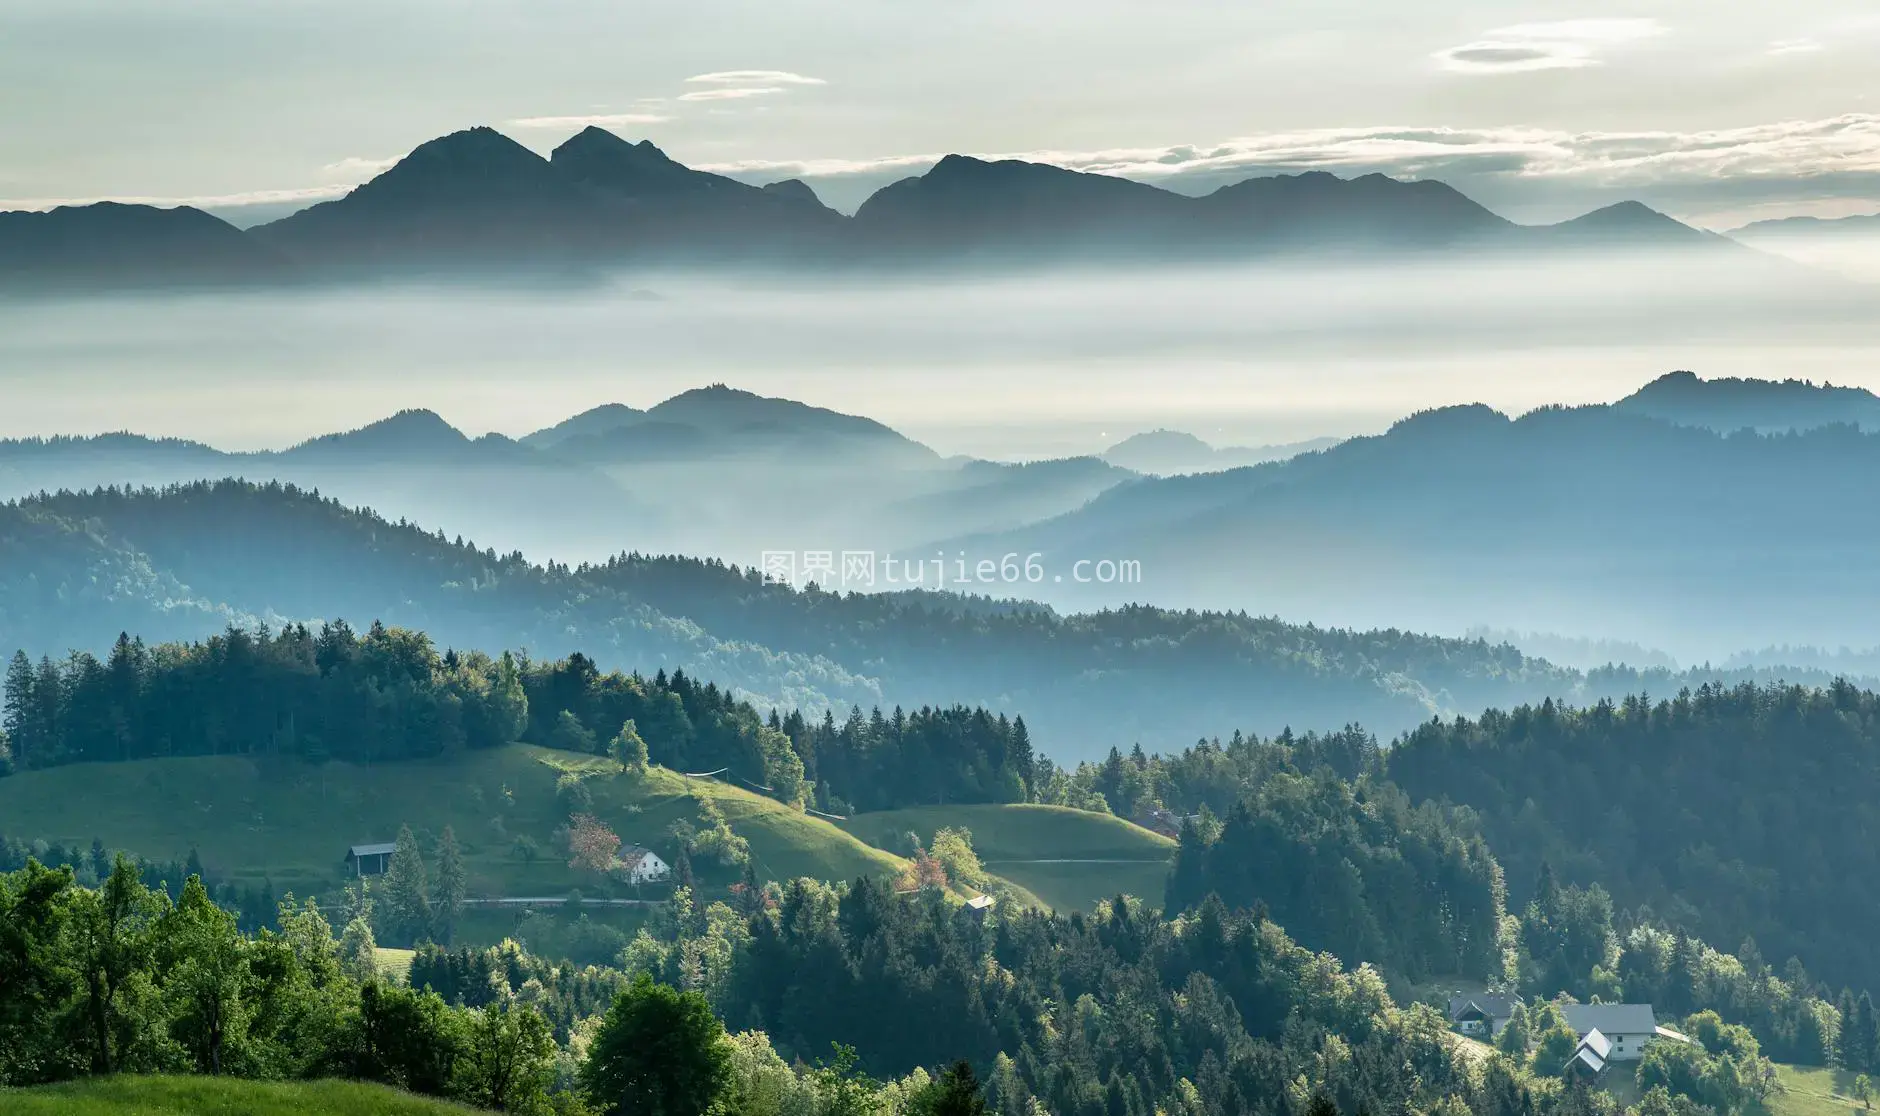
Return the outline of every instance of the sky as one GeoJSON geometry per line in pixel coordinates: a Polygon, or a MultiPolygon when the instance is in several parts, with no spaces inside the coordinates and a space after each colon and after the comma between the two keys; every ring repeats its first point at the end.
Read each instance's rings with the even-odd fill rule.
{"type": "Polygon", "coordinates": [[[1880,211],[1880,14],[1870,0],[1676,0],[1576,3],[1185,0],[1155,5],[1142,0],[692,0],[679,4],[562,0],[7,0],[0,13],[0,209],[109,198],[197,204],[248,224],[345,191],[430,137],[487,123],[544,152],[590,122],[656,143],[680,160],[759,182],[803,176],[832,204],[851,210],[869,191],[953,152],[1038,159],[1199,192],[1251,175],[1306,169],[1442,178],[1516,220],[1552,221],[1630,197],[1712,229],[1791,214],[1839,215],[1880,211]]]}

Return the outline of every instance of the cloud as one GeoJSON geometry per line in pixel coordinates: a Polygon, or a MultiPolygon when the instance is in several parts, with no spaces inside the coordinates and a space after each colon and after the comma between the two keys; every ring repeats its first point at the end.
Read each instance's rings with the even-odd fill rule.
{"type": "MultiPolygon", "coordinates": [[[[1880,197],[1880,114],[1856,114],[1823,119],[1786,121],[1728,129],[1686,132],[1662,130],[1572,132],[1538,128],[1383,127],[1305,130],[1237,138],[1216,143],[1083,151],[1043,150],[981,154],[988,159],[1019,159],[1144,181],[1193,194],[1252,176],[1320,170],[1351,176],[1375,172],[1402,178],[1439,178],[1504,195],[1572,199],[1612,192],[1646,192],[1686,198],[1698,209],[1710,204],[1702,199],[1825,196],[1880,197]]],[[[756,181],[783,177],[876,181],[922,173],[940,159],[940,152],[857,159],[753,160],[714,163],[700,168],[756,181]]]]}
{"type": "Polygon", "coordinates": [[[1573,43],[1521,43],[1490,40],[1470,43],[1437,52],[1435,56],[1447,71],[1462,73],[1512,73],[1551,69],[1580,68],[1599,64],[1588,47],[1573,43]]]}
{"type": "Polygon", "coordinates": [[[389,168],[399,160],[395,157],[378,159],[351,156],[321,167],[323,173],[330,175],[349,179],[356,182],[365,177],[369,177],[389,168]]]}
{"type": "Polygon", "coordinates": [[[1433,56],[1443,69],[1457,73],[1486,74],[1516,73],[1555,69],[1575,69],[1601,65],[1595,51],[1600,47],[1634,42],[1663,35],[1668,29],[1656,19],[1581,19],[1518,24],[1489,31],[1486,38],[1437,51],[1433,56]]]}
{"type": "Polygon", "coordinates": [[[593,126],[605,128],[665,123],[671,120],[669,116],[651,113],[614,113],[604,114],[531,117],[510,120],[508,124],[513,127],[525,129],[552,129],[556,130],[577,129],[593,126]]]}
{"type": "MultiPolygon", "coordinates": [[[[1502,200],[1551,197],[1567,207],[1609,191],[1688,200],[1684,212],[1714,210],[1720,198],[1734,206],[1835,197],[1880,199],[1880,113],[1852,113],[1823,119],[1782,121],[1710,131],[1572,131],[1527,127],[1471,128],[1385,126],[1276,132],[1206,143],[1086,150],[1039,149],[979,154],[988,159],[1019,159],[1135,179],[1193,194],[1256,175],[1322,170],[1348,177],[1375,172],[1402,178],[1439,178],[1502,200]]],[[[939,161],[944,151],[867,157],[719,161],[698,168],[763,182],[792,177],[860,186],[923,172],[939,161]]],[[[115,197],[107,200],[217,208],[322,201],[346,193],[344,184],[204,197],[115,197]]],[[[0,209],[39,209],[108,199],[102,198],[0,200],[0,209]]],[[[539,118],[561,127],[609,119],[604,117],[539,118]]],[[[344,160],[364,174],[375,160],[344,160]]]]}
{"type": "Polygon", "coordinates": [[[742,99],[783,94],[786,90],[781,87],[749,86],[733,86],[691,91],[680,95],[677,99],[683,102],[703,102],[742,99]]]}
{"type": "Polygon", "coordinates": [[[685,79],[686,83],[726,85],[823,85],[828,83],[823,79],[780,70],[732,70],[695,75],[685,79]]]}
{"type": "Polygon", "coordinates": [[[1773,41],[1769,44],[1766,53],[1772,56],[1780,56],[1822,52],[1825,48],[1823,43],[1809,38],[1792,38],[1773,41]]]}

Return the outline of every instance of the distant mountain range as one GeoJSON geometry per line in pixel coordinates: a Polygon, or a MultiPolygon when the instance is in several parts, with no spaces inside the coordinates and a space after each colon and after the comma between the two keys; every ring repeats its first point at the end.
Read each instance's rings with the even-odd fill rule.
{"type": "Polygon", "coordinates": [[[1832,218],[1801,216],[1755,222],[1730,231],[1729,236],[1749,240],[1761,238],[1804,238],[1880,235],[1880,214],[1832,218]]]}
{"type": "Polygon", "coordinates": [[[1131,436],[1105,450],[1101,456],[1107,462],[1145,475],[1162,476],[1220,471],[1285,459],[1304,453],[1325,449],[1337,444],[1340,439],[1329,437],[1278,445],[1216,447],[1190,433],[1164,429],[1158,429],[1131,436]]]}
{"type": "Polygon", "coordinates": [[[1138,607],[1065,617],[1045,608],[926,591],[870,594],[794,590],[724,563],[631,556],[592,566],[538,564],[285,487],[222,480],[156,492],[63,494],[0,505],[0,659],[17,649],[58,657],[77,647],[103,654],[123,630],[152,641],[203,638],[230,626],[346,619],[361,630],[374,621],[420,629],[443,645],[559,657],[578,650],[604,669],[683,671],[762,702],[842,715],[851,707],[980,704],[1026,717],[1034,744],[1060,761],[1099,760],[1113,746],[1176,747],[1219,732],[1339,727],[1354,720],[1387,734],[1442,716],[1555,696],[1578,700],[1648,688],[1655,693],[1718,678],[1770,677],[1769,671],[1584,675],[1526,657],[1510,646],[1389,631],[1350,631],[1224,612],[1187,612],[1138,607]]]}
{"type": "Polygon", "coordinates": [[[949,541],[943,549],[970,554],[1039,553],[1041,566],[1065,577],[1038,585],[1039,598],[1077,609],[1145,600],[1172,607],[1244,608],[1263,615],[1307,616],[1335,624],[1457,631],[1476,625],[1635,641],[1695,662],[1718,649],[1776,645],[1866,646],[1874,642],[1867,618],[1880,604],[1871,555],[1880,552],[1880,521],[1859,512],[1880,488],[1880,436],[1850,425],[1872,414],[1872,395],[1840,389],[1673,376],[1613,406],[1543,409],[1514,419],[1482,406],[1452,407],[1408,417],[1380,436],[1354,438],[1318,453],[1223,473],[1131,481],[1062,516],[1009,532],[949,541]],[[1072,583],[1074,562],[1140,563],[1135,578],[1072,583]]]}
{"type": "Polygon", "coordinates": [[[647,409],[608,404],[524,437],[468,437],[430,411],[415,411],[272,453],[227,453],[198,443],[123,435],[0,442],[0,499],[62,489],[154,486],[230,477],[291,483],[483,546],[571,565],[624,553],[693,554],[754,566],[768,553],[863,551],[926,565],[922,588],[934,589],[933,560],[946,559],[945,588],[1086,608],[1146,601],[1170,607],[1227,608],[1355,626],[1455,632],[1477,627],[1636,643],[1697,663],[1744,648],[1872,646],[1865,609],[1880,598],[1868,575],[1880,528],[1859,512],[1880,482],[1880,399],[1863,390],[1793,381],[1709,380],[1672,372],[1609,406],[1545,409],[1514,419],[1477,405],[1416,414],[1381,434],[1331,445],[1217,450],[1193,436],[1164,430],[1124,441],[1109,454],[1018,465],[948,457],[870,419],[715,385],[683,393],[647,409]],[[1038,554],[1039,577],[1025,582],[961,580],[960,566],[1038,554]],[[1077,561],[1140,562],[1140,578],[1080,582],[1077,561]],[[1234,454],[1272,455],[1268,463],[1240,464],[1234,454]]]}
{"type": "Polygon", "coordinates": [[[192,209],[164,210],[110,203],[0,216],[0,283],[231,283],[417,272],[461,277],[493,269],[504,274],[586,274],[630,263],[702,265],[762,262],[807,266],[864,264],[915,267],[946,263],[1033,264],[1093,259],[1234,260],[1300,253],[1342,256],[1473,249],[1545,254],[1577,249],[1729,247],[1730,242],[1629,202],[1550,227],[1517,226],[1436,180],[1400,181],[1374,174],[1347,180],[1323,172],[1250,179],[1195,198],[1129,180],[1035,163],[949,155],[927,172],[883,187],[850,218],[828,208],[801,181],[755,186],[681,165],[655,147],[590,126],[543,157],[490,128],[474,128],[429,141],[351,193],[244,232],[192,209]]]}
{"type": "Polygon", "coordinates": [[[196,442],[153,439],[130,433],[0,441],[0,500],[46,491],[166,485],[231,477],[292,483],[382,513],[499,546],[568,562],[602,559],[625,550],[713,555],[755,564],[765,550],[897,550],[964,533],[1008,529],[1070,510],[1136,474],[1091,457],[1025,465],[948,458],[874,420],[715,385],[679,394],[644,411],[618,404],[603,405],[517,440],[494,434],[472,439],[429,410],[407,411],[359,429],[322,436],[281,451],[231,454],[196,442]]]}

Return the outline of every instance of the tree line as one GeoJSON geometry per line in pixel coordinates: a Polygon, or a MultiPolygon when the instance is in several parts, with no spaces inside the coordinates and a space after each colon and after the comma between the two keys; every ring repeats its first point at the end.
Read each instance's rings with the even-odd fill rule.
{"type": "Polygon", "coordinates": [[[428,956],[417,986],[387,980],[370,956],[351,956],[316,906],[282,900],[276,929],[247,934],[192,875],[175,898],[143,884],[136,866],[119,857],[98,887],[79,886],[70,867],[48,868],[35,861],[0,877],[0,1087],[31,1085],[110,1073],[187,1073],[267,1079],[338,1077],[379,1082],[488,1109],[534,1116],[693,1116],[715,1110],[770,1116],[975,1116],[987,1111],[985,1091],[969,1063],[955,1060],[935,1074],[920,1068],[888,1082],[865,1078],[841,1049],[811,1065],[785,1063],[761,1032],[728,1033],[703,995],[614,971],[571,973],[513,949],[472,988],[448,987],[450,1001],[429,986],[449,973],[428,956]],[[554,1028],[546,1011],[573,1001],[583,1010],[578,1024],[554,1028]]]}
{"type": "Polygon", "coordinates": [[[1880,827],[1880,698],[1843,681],[1818,689],[1795,686],[1699,687],[1656,702],[1641,694],[1580,709],[1552,702],[1427,724],[1399,740],[1383,760],[1387,776],[1415,799],[1450,803],[1470,809],[1510,878],[1526,886],[1546,862],[1560,881],[1603,888],[1615,903],[1714,942],[1754,941],[1773,958],[1805,957],[1813,971],[1838,985],[1873,986],[1880,976],[1865,928],[1880,916],[1880,852],[1869,837],[1880,827]]]}
{"type": "Polygon", "coordinates": [[[61,660],[12,655],[0,694],[0,774],[70,763],[231,754],[364,763],[440,757],[517,741],[604,755],[630,740],[651,762],[687,771],[726,769],[729,777],[785,801],[812,804],[830,812],[941,802],[1024,801],[1038,769],[1023,721],[960,706],[852,715],[844,723],[772,711],[767,718],[735,692],[661,667],[650,676],[603,671],[585,654],[539,662],[519,653],[439,652],[425,634],[375,623],[363,633],[335,620],[320,626],[234,627],[204,641],[149,645],[124,633],[103,660],[80,650],[61,660]]]}

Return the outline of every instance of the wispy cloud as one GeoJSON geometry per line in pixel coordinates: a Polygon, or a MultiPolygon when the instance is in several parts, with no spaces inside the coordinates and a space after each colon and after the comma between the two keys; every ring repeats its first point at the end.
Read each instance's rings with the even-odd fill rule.
{"type": "MultiPolygon", "coordinates": [[[[1584,132],[1515,127],[1481,129],[1394,127],[1304,130],[1238,138],[1212,144],[1080,151],[1044,150],[984,154],[985,159],[1019,159],[1142,180],[1217,179],[1320,169],[1346,174],[1379,172],[1405,178],[1488,174],[1530,179],[1573,180],[1616,186],[1749,178],[1795,178],[1819,175],[1880,174],[1880,114],[1856,113],[1824,119],[1787,121],[1729,129],[1689,132],[1659,130],[1584,132]]],[[[922,172],[939,160],[940,154],[907,154],[880,158],[718,162],[705,168],[721,173],[819,178],[922,172]]]]}
{"type": "Polygon", "coordinates": [[[1825,48],[1823,43],[1810,38],[1791,38],[1773,41],[1769,44],[1766,53],[1773,56],[1781,56],[1822,52],[1825,48]]]}
{"type": "MultiPolygon", "coordinates": [[[[1396,177],[1549,184],[1581,191],[1598,189],[1709,188],[1771,196],[1805,196],[1880,190],[1880,113],[1856,113],[1821,119],[1780,121],[1737,128],[1686,132],[1659,130],[1573,132],[1538,128],[1369,127],[1278,132],[1201,144],[1085,150],[1040,149],[980,154],[987,159],[1015,158],[1193,190],[1256,175],[1321,170],[1348,176],[1379,171],[1396,177]]],[[[759,180],[793,177],[830,180],[883,178],[922,173],[945,154],[933,152],[854,158],[717,161],[699,168],[759,180]]],[[[345,193],[348,185],[323,185],[306,188],[191,197],[36,198],[0,201],[0,209],[39,209],[104,200],[220,208],[326,200],[345,193]]],[[[561,127],[621,117],[534,118],[561,127]]],[[[378,160],[342,160],[364,176],[378,160]]]]}
{"type": "Polygon", "coordinates": [[[323,173],[356,181],[376,174],[391,167],[399,160],[395,157],[383,158],[368,158],[351,156],[321,167],[323,173]]]}
{"type": "Polygon", "coordinates": [[[591,126],[605,128],[657,124],[669,122],[671,117],[655,113],[633,112],[577,115],[529,117],[509,120],[509,126],[528,130],[547,129],[577,129],[591,126]]]}
{"type": "Polygon", "coordinates": [[[1655,19],[1581,19],[1519,24],[1488,31],[1483,39],[1439,50],[1433,56],[1442,68],[1452,72],[1474,74],[1503,74],[1555,69],[1574,69],[1600,65],[1599,48],[1650,39],[1667,33],[1667,28],[1655,19]]]}
{"type": "Polygon", "coordinates": [[[778,70],[733,70],[701,74],[688,77],[685,81],[691,84],[737,85],[827,85],[824,79],[778,70]]]}
{"type": "Polygon", "coordinates": [[[772,86],[729,86],[724,87],[690,91],[680,95],[677,99],[683,102],[702,102],[746,99],[750,98],[777,95],[785,92],[785,88],[772,86]]]}
{"type": "Polygon", "coordinates": [[[1435,56],[1444,69],[1460,73],[1513,73],[1552,69],[1578,68],[1597,65],[1598,61],[1586,45],[1571,43],[1526,43],[1492,40],[1482,40],[1438,51],[1435,56]]]}

